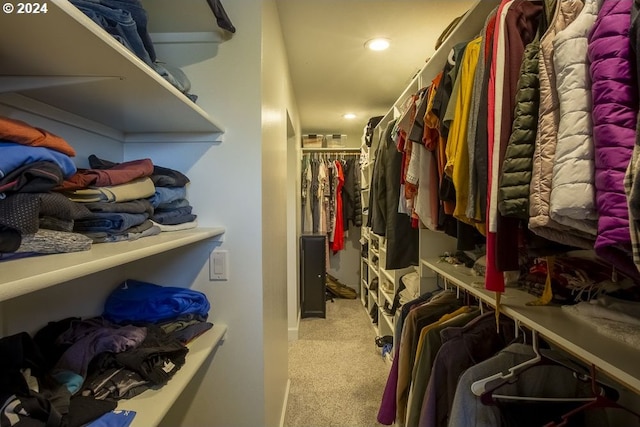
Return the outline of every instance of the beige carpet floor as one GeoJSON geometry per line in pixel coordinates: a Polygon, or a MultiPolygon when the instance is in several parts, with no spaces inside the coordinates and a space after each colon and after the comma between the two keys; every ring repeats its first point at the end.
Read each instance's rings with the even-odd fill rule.
{"type": "Polygon", "coordinates": [[[337,299],[333,302],[328,301],[326,318],[307,318],[301,320],[298,340],[289,343],[289,368],[290,388],[284,425],[288,427],[357,427],[380,426],[376,419],[378,410],[390,367],[382,358],[380,349],[375,345],[375,332],[367,314],[359,299],[337,299]]]}

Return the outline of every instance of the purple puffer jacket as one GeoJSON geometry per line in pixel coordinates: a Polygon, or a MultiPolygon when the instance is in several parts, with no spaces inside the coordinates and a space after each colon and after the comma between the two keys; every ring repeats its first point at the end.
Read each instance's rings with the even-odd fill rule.
{"type": "Polygon", "coordinates": [[[596,202],[599,213],[598,232],[595,248],[597,254],[624,272],[633,273],[637,277],[637,271],[632,264],[627,204],[623,183],[625,172],[631,157],[635,139],[637,99],[637,90],[634,86],[629,35],[630,25],[630,14],[633,0],[605,0],[598,15],[596,22],[589,35],[588,53],[592,83],[593,114],[595,153],[595,166],[596,202]]]}

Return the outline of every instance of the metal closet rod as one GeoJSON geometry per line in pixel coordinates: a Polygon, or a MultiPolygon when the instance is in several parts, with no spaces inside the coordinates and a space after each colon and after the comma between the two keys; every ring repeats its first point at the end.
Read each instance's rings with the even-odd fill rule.
{"type": "Polygon", "coordinates": [[[362,149],[359,147],[355,147],[353,148],[304,148],[302,149],[304,153],[321,152],[336,152],[334,153],[351,152],[349,153],[355,152],[359,153],[362,149]]]}

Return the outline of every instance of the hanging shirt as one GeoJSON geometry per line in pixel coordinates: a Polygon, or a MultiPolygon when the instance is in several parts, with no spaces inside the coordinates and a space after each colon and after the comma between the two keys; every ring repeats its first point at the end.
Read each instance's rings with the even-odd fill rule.
{"type": "Polygon", "coordinates": [[[342,200],[342,188],[344,184],[344,178],[342,166],[339,161],[335,161],[336,171],[336,175],[338,180],[338,184],[336,188],[336,219],[335,224],[334,237],[332,245],[332,249],[334,254],[344,249],[344,228],[343,221],[344,223],[342,200]]]}
{"type": "Polygon", "coordinates": [[[302,181],[302,190],[303,212],[303,217],[302,221],[303,233],[307,234],[313,231],[312,203],[310,195],[311,193],[311,178],[312,180],[311,164],[307,156],[305,163],[305,166],[303,170],[302,181]]]}
{"type": "Polygon", "coordinates": [[[462,58],[459,75],[459,88],[455,102],[456,106],[448,141],[448,165],[451,169],[451,175],[454,184],[456,196],[456,203],[453,215],[458,219],[469,224],[475,224],[466,215],[469,185],[469,156],[467,140],[467,126],[469,122],[470,103],[473,90],[473,84],[476,66],[479,58],[480,46],[482,39],[479,37],[468,43],[462,58]]]}
{"type": "Polygon", "coordinates": [[[328,194],[329,187],[328,178],[328,169],[325,161],[321,160],[319,164],[318,173],[318,191],[316,196],[318,200],[319,212],[319,218],[318,233],[325,234],[328,232],[328,197],[324,196],[328,194]]]}

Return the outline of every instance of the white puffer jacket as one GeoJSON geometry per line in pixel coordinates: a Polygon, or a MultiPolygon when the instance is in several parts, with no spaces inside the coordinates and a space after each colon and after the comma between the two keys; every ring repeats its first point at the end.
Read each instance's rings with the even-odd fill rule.
{"type": "Polygon", "coordinates": [[[553,42],[554,48],[553,56],[559,105],[559,120],[556,150],[553,168],[552,189],[550,200],[550,217],[559,223],[594,236],[594,241],[597,233],[597,208],[595,200],[595,186],[594,143],[592,133],[593,124],[591,116],[592,108],[591,87],[587,55],[588,41],[587,36],[595,22],[602,0],[586,0],[583,8],[576,20],[557,34],[553,42]]]}

